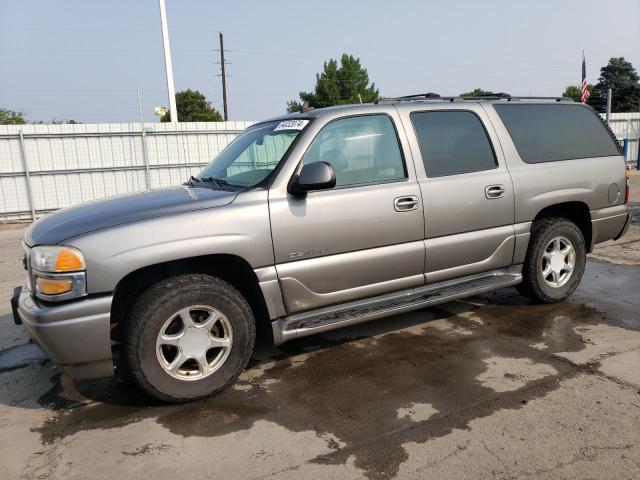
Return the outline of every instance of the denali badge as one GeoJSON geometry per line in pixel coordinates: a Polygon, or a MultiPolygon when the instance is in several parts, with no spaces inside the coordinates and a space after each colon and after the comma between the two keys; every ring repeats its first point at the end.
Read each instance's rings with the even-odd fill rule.
{"type": "Polygon", "coordinates": [[[288,258],[300,258],[314,256],[328,253],[326,248],[317,248],[313,249],[296,252],[292,252],[288,254],[288,258]]]}

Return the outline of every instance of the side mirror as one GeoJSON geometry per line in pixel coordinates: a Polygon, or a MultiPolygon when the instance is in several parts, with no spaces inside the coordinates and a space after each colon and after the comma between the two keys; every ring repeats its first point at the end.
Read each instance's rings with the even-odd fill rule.
{"type": "Polygon", "coordinates": [[[312,190],[330,189],[336,185],[335,173],[333,167],[328,162],[315,162],[303,166],[298,176],[293,179],[289,186],[289,193],[296,195],[303,195],[312,190]]]}

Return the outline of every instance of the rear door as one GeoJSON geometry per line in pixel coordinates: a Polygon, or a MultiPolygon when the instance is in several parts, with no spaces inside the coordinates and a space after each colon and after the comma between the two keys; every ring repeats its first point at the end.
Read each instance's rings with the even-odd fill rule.
{"type": "Polygon", "coordinates": [[[317,129],[312,142],[300,158],[303,164],[320,161],[329,162],[336,172],[336,188],[309,192],[304,196],[294,196],[287,192],[286,183],[275,184],[269,193],[270,212],[276,268],[287,312],[291,313],[349,301],[424,284],[424,247],[423,243],[424,221],[420,192],[413,168],[408,168],[396,128],[397,114],[392,107],[382,107],[388,111],[332,119],[322,125],[320,118],[311,125],[317,129]]]}
{"type": "Polygon", "coordinates": [[[416,161],[416,168],[424,205],[426,258],[425,267],[427,283],[431,283],[509,266],[512,262],[515,241],[514,232],[514,195],[511,177],[506,167],[496,135],[483,110],[478,104],[465,105],[457,109],[446,105],[425,107],[402,105],[402,116],[416,161]]]}

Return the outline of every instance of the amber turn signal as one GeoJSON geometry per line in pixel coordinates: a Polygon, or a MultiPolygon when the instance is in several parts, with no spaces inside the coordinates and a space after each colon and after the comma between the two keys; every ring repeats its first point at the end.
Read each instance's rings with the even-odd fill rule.
{"type": "Polygon", "coordinates": [[[56,279],[36,278],[37,286],[40,293],[47,295],[56,295],[69,292],[73,289],[73,284],[71,280],[63,279],[56,279]]]}
{"type": "Polygon", "coordinates": [[[79,253],[73,250],[68,249],[64,249],[59,252],[57,257],[55,269],[58,271],[73,271],[80,270],[84,268],[84,263],[82,258],[79,253]]]}

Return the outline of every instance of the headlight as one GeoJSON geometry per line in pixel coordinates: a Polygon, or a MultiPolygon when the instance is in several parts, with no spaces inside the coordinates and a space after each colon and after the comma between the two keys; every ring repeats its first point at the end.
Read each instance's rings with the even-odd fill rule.
{"type": "Polygon", "coordinates": [[[31,249],[31,267],[36,270],[43,272],[57,273],[58,272],[65,272],[80,271],[85,269],[85,263],[83,255],[75,248],[63,246],[38,246],[31,249]]]}
{"type": "Polygon", "coordinates": [[[82,253],[75,248],[64,246],[37,246],[31,250],[29,263],[33,286],[36,297],[49,301],[60,301],[80,297],[86,295],[86,277],[84,271],[86,267],[82,253]]]}

